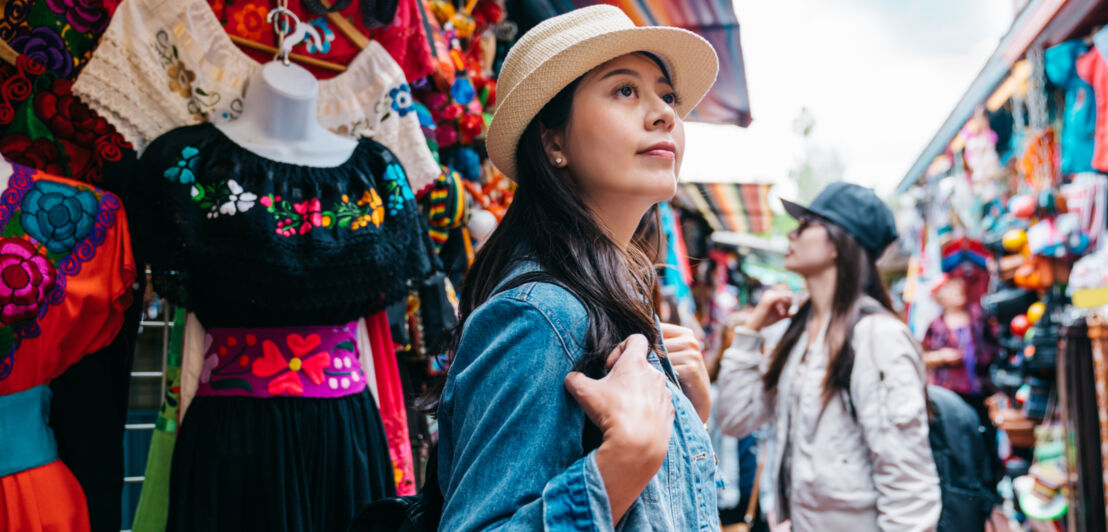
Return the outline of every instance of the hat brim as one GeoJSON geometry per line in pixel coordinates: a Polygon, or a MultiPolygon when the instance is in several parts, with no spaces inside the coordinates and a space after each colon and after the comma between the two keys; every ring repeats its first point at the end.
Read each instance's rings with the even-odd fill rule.
{"type": "Polygon", "coordinates": [[[787,213],[795,219],[799,219],[807,217],[813,217],[822,218],[816,213],[808,208],[787,200],[782,199],[781,201],[787,213]]]}
{"type": "Polygon", "coordinates": [[[695,33],[683,29],[662,26],[628,28],[604,33],[576,42],[544,61],[521,79],[509,93],[501,98],[489,128],[486,145],[489,157],[498,170],[511,179],[516,180],[516,148],[525,129],[542,108],[559,92],[574,80],[607,61],[635,52],[648,52],[660,58],[669,70],[668,74],[681,100],[675,110],[683,119],[697,105],[714,83],[718,70],[718,58],[710,43],[695,33]]]}

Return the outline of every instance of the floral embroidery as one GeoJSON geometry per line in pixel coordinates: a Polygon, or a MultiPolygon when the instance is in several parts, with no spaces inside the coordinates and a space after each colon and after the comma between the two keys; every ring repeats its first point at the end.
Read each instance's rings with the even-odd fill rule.
{"type": "Polygon", "coordinates": [[[44,180],[36,181],[32,190],[27,193],[23,200],[20,221],[27,233],[45,246],[50,253],[65,253],[70,251],[77,243],[89,235],[96,221],[99,201],[96,196],[88,190],[81,190],[65,184],[44,180]]]}
{"type": "Polygon", "coordinates": [[[305,338],[295,334],[290,334],[287,339],[287,343],[293,355],[292,359],[286,360],[278,346],[270,340],[263,341],[263,357],[253,360],[251,371],[257,377],[268,378],[284,371],[289,370],[268,382],[268,390],[271,395],[280,395],[284,393],[291,395],[301,395],[303,391],[303,384],[298,373],[303,372],[314,385],[321,385],[324,381],[324,371],[331,363],[331,355],[325,351],[306,358],[303,357],[319,346],[321,340],[319,336],[314,334],[305,338]]]}
{"type": "Polygon", "coordinates": [[[33,28],[30,34],[17,37],[9,43],[12,48],[31,59],[43,65],[58,76],[63,77],[69,77],[74,71],[74,60],[61,36],[52,28],[44,26],[33,28]]]}
{"type": "Polygon", "coordinates": [[[104,31],[107,25],[109,17],[106,9],[99,5],[100,2],[93,3],[86,0],[46,0],[46,4],[54,13],[64,14],[66,20],[74,30],[83,33],[89,32],[98,34],[104,31]]]}
{"type": "Polygon", "coordinates": [[[193,201],[199,204],[199,208],[208,210],[208,218],[215,218],[222,214],[229,216],[249,211],[258,199],[256,194],[245,191],[242,186],[232,179],[207,185],[201,184],[194,184],[190,190],[190,196],[193,201]]]}
{"type": "Polygon", "coordinates": [[[186,104],[192,123],[200,123],[207,120],[211,111],[217,112],[222,120],[233,120],[241,114],[243,107],[242,99],[236,96],[224,107],[217,108],[223,100],[222,95],[218,92],[211,92],[196,84],[197,77],[194,71],[188,70],[179,56],[177,47],[167,30],[163,29],[157,32],[154,48],[167,75],[170,89],[188,100],[186,104]]]}
{"type": "Polygon", "coordinates": [[[316,48],[313,41],[306,37],[304,41],[306,48],[309,53],[327,54],[331,49],[331,43],[335,38],[335,33],[330,28],[326,19],[321,17],[308,21],[312,26],[316,27],[321,35],[321,48],[316,48]]]}
{"type": "Polygon", "coordinates": [[[197,159],[199,152],[198,148],[187,146],[182,149],[181,154],[175,165],[165,170],[163,174],[165,178],[171,181],[186,184],[195,182],[195,174],[197,159]]]}
{"type": "MultiPolygon", "coordinates": [[[[361,380],[361,375],[360,368],[357,367],[356,358],[353,360],[339,356],[332,357],[334,370],[324,369],[324,373],[328,376],[328,387],[335,391],[340,388],[347,389],[361,380]]],[[[352,342],[346,341],[335,346],[335,350],[344,350],[354,354],[356,349],[352,342]]]]}
{"type": "MultiPolygon", "coordinates": [[[[19,212],[29,207],[29,197],[42,182],[51,183],[98,198],[93,227],[87,231],[87,237],[77,243],[72,252],[65,254],[47,253],[43,260],[54,263],[56,274],[52,287],[42,286],[43,297],[36,313],[37,319],[44,318],[50,307],[66,301],[66,277],[79,274],[83,264],[95,258],[97,248],[105,243],[116,220],[116,213],[123,205],[114,194],[76,188],[47,180],[34,180],[35,171],[25,166],[16,164],[9,179],[8,186],[0,196],[0,225],[3,229],[3,237],[22,241],[30,232],[23,227],[27,222],[19,212]]],[[[0,327],[0,382],[11,376],[15,364],[14,355],[23,340],[39,337],[42,333],[37,320],[30,319],[8,327],[0,327]]],[[[40,199],[53,212],[57,198],[49,200],[40,199]]],[[[12,271],[8,282],[14,283],[20,280],[17,272],[12,271]]],[[[0,256],[13,249],[0,247],[0,256]]],[[[36,254],[42,256],[42,250],[36,250],[36,254]]],[[[64,216],[69,217],[74,213],[66,212],[64,216]]],[[[24,241],[27,246],[32,246],[32,242],[24,241]]],[[[4,270],[0,267],[0,280],[4,270]]],[[[10,297],[15,295],[16,291],[12,290],[10,297]]],[[[51,212],[50,219],[56,213],[51,212]]]]}
{"type": "Polygon", "coordinates": [[[403,84],[389,91],[389,94],[392,99],[392,107],[402,118],[410,112],[414,110],[413,100],[410,88],[407,84],[403,84]]]}
{"type": "Polygon", "coordinates": [[[59,176],[71,177],[88,182],[101,182],[104,161],[121,161],[124,155],[123,149],[130,147],[109,123],[72,95],[70,81],[46,71],[45,67],[24,55],[19,55],[15,66],[0,63],[0,110],[0,130],[6,130],[0,137],[0,151],[12,161],[59,176]]]}
{"type": "Polygon", "coordinates": [[[63,156],[57,144],[45,138],[32,139],[23,133],[16,133],[5,137],[0,142],[0,151],[13,162],[29,167],[41,169],[45,172],[57,175],[66,175],[66,166],[69,158],[63,156]]]}
{"type": "Polygon", "coordinates": [[[169,78],[168,85],[170,90],[180,95],[185,98],[190,98],[192,91],[192,84],[197,78],[196,74],[192,71],[186,68],[183,62],[179,61],[169,67],[166,72],[169,78]]]}
{"type": "Polygon", "coordinates": [[[293,204],[277,195],[264,195],[258,200],[277,221],[276,233],[286,237],[305,234],[315,227],[330,228],[346,228],[357,230],[366,227],[371,223],[376,227],[383,223],[385,214],[382,199],[374,189],[369,189],[355,202],[351,202],[349,196],[345,195],[329,210],[323,211],[321,202],[316,198],[293,204]]]}
{"type": "Polygon", "coordinates": [[[386,186],[388,197],[389,216],[395,216],[401,212],[405,207],[405,201],[415,201],[414,195],[401,168],[398,164],[390,164],[386,170],[383,178],[386,182],[386,186]]]}
{"type": "Polygon", "coordinates": [[[31,319],[35,317],[47,294],[53,289],[56,279],[56,270],[28,241],[18,238],[2,238],[0,242],[0,310],[0,323],[8,325],[31,319]]]}
{"type": "Polygon", "coordinates": [[[258,4],[247,3],[239,10],[233,13],[231,19],[233,26],[233,33],[240,36],[257,41],[263,38],[268,25],[266,19],[268,12],[266,8],[258,4]]]}
{"type": "MultiPolygon", "coordinates": [[[[241,345],[237,337],[233,336],[226,337],[225,345],[220,346],[216,353],[205,358],[200,377],[200,383],[210,383],[214,389],[242,389],[248,391],[254,391],[248,380],[234,376],[250,374],[250,357],[244,354],[246,350],[257,345],[257,337],[252,334],[246,334],[241,345]],[[237,353],[229,356],[231,349],[238,347],[237,353]],[[212,377],[221,377],[216,380],[212,377]]],[[[205,352],[207,353],[214,340],[210,334],[205,334],[205,352]]]]}

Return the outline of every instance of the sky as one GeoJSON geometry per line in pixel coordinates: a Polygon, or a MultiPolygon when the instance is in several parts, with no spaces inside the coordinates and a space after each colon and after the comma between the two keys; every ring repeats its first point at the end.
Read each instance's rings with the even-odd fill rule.
{"type": "Polygon", "coordinates": [[[797,195],[787,176],[809,149],[825,160],[839,159],[845,180],[873,187],[884,197],[891,193],[989,58],[1013,18],[1012,0],[733,0],[739,22],[753,118],[750,128],[688,123],[686,155],[681,172],[682,179],[781,183],[775,193],[790,199],[797,195]],[[794,121],[806,107],[815,126],[807,146],[794,129],[794,121]]]}

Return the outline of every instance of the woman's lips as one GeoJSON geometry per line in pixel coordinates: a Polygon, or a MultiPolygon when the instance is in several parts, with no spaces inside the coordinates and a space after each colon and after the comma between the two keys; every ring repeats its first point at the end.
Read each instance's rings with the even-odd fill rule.
{"type": "Polygon", "coordinates": [[[649,147],[639,152],[640,155],[644,155],[652,157],[657,157],[672,160],[676,159],[676,147],[674,143],[670,142],[660,142],[649,147]]]}

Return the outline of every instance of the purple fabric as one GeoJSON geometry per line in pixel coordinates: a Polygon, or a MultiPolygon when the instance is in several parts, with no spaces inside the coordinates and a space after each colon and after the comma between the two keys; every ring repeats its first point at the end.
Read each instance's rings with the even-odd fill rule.
{"type": "Polygon", "coordinates": [[[963,354],[963,364],[938,368],[929,371],[929,383],[941,386],[961,394],[979,394],[986,391],[988,380],[987,376],[988,368],[995,356],[995,331],[986,321],[980,307],[974,305],[969,308],[970,322],[968,326],[951,331],[941,316],[935,319],[929,326],[922,343],[926,351],[933,351],[948,347],[960,350],[963,354]]]}
{"type": "Polygon", "coordinates": [[[335,326],[239,329],[225,328],[210,329],[205,338],[205,355],[197,396],[291,397],[334,398],[361,393],[367,385],[358,354],[356,337],[357,321],[344,325],[335,326]]]}

